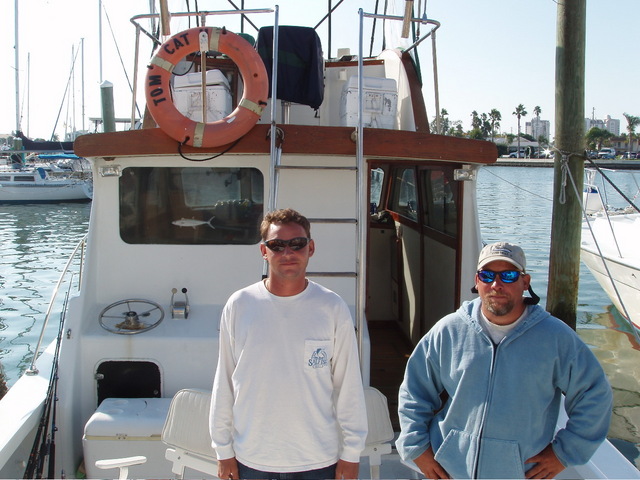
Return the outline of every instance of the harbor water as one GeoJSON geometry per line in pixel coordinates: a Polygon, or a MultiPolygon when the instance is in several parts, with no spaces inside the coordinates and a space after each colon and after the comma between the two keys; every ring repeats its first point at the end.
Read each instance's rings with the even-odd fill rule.
{"type": "MultiPolygon", "coordinates": [[[[58,204],[54,205],[0,205],[0,333],[0,363],[3,367],[8,386],[12,385],[29,365],[38,339],[50,296],[69,255],[87,231],[91,204],[58,204]]],[[[481,169],[478,179],[478,200],[483,240],[487,243],[504,240],[520,244],[526,253],[534,291],[541,297],[541,305],[545,306],[547,282],[553,187],[553,168],[492,166],[481,169]]],[[[604,292],[582,264],[578,303],[578,333],[593,350],[603,366],[613,387],[615,404],[609,438],[636,466],[640,467],[640,348],[628,324],[615,309],[604,292]]],[[[609,174],[624,191],[634,193],[638,186],[621,173],[609,174]]],[[[56,335],[57,325],[49,325],[43,344],[48,344],[56,335]]]]}

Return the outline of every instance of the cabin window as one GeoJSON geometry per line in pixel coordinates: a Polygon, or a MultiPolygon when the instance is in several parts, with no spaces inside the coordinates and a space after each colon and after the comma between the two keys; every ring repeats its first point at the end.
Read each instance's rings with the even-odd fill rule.
{"type": "Polygon", "coordinates": [[[371,214],[375,213],[379,211],[382,200],[382,192],[384,181],[384,171],[380,168],[371,169],[370,199],[371,214]]]}
{"type": "Polygon", "coordinates": [[[123,241],[133,244],[254,244],[260,240],[259,227],[263,213],[264,181],[262,173],[256,168],[158,167],[130,167],[124,169],[119,180],[120,212],[120,234],[123,241]]]}
{"type": "Polygon", "coordinates": [[[17,175],[15,176],[14,177],[14,181],[19,182],[35,182],[35,179],[33,175],[17,175]]]}
{"type": "Polygon", "coordinates": [[[457,237],[457,211],[458,183],[453,180],[453,172],[450,170],[425,169],[420,171],[421,183],[421,189],[425,198],[423,202],[423,225],[453,237],[457,237]]]}
{"type": "Polygon", "coordinates": [[[415,177],[415,170],[412,168],[403,168],[396,170],[395,179],[393,189],[393,193],[391,209],[404,217],[417,222],[417,191],[415,177]]]}

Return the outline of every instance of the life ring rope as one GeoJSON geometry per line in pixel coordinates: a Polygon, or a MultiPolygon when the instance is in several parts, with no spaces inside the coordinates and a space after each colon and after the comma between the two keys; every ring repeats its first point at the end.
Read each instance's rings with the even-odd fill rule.
{"type": "Polygon", "coordinates": [[[197,147],[214,147],[231,143],[247,133],[257,122],[266,106],[269,90],[269,81],[265,66],[255,49],[243,38],[227,30],[216,27],[197,27],[176,34],[163,43],[148,65],[145,91],[148,109],[159,127],[178,142],[197,147]],[[218,51],[226,55],[237,65],[244,83],[243,95],[234,111],[222,119],[214,122],[198,122],[188,118],[178,111],[172,100],[170,84],[173,71],[178,63],[189,54],[199,52],[208,45],[209,50],[218,51]],[[208,39],[201,48],[201,33],[207,33],[208,39]]]}

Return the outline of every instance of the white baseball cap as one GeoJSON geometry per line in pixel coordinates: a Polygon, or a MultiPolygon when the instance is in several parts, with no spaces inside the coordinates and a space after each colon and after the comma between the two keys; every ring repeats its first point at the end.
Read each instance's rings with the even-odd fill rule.
{"type": "Polygon", "coordinates": [[[520,271],[525,272],[526,262],[525,254],[521,247],[507,242],[497,242],[485,246],[482,250],[479,256],[477,268],[479,270],[481,269],[490,262],[502,260],[510,263],[519,269],[520,271]]]}

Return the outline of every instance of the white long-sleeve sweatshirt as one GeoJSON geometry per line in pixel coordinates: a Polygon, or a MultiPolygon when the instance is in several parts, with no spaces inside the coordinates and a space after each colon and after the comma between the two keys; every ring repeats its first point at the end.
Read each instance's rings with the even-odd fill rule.
{"type": "Polygon", "coordinates": [[[367,436],[367,418],[353,323],[346,303],[335,293],[311,281],[303,292],[291,297],[274,296],[259,282],[234,293],[227,302],[221,317],[219,359],[214,382],[210,421],[212,442],[219,459],[235,457],[243,464],[255,469],[272,472],[294,472],[318,469],[334,464],[339,459],[357,463],[367,436]]]}

